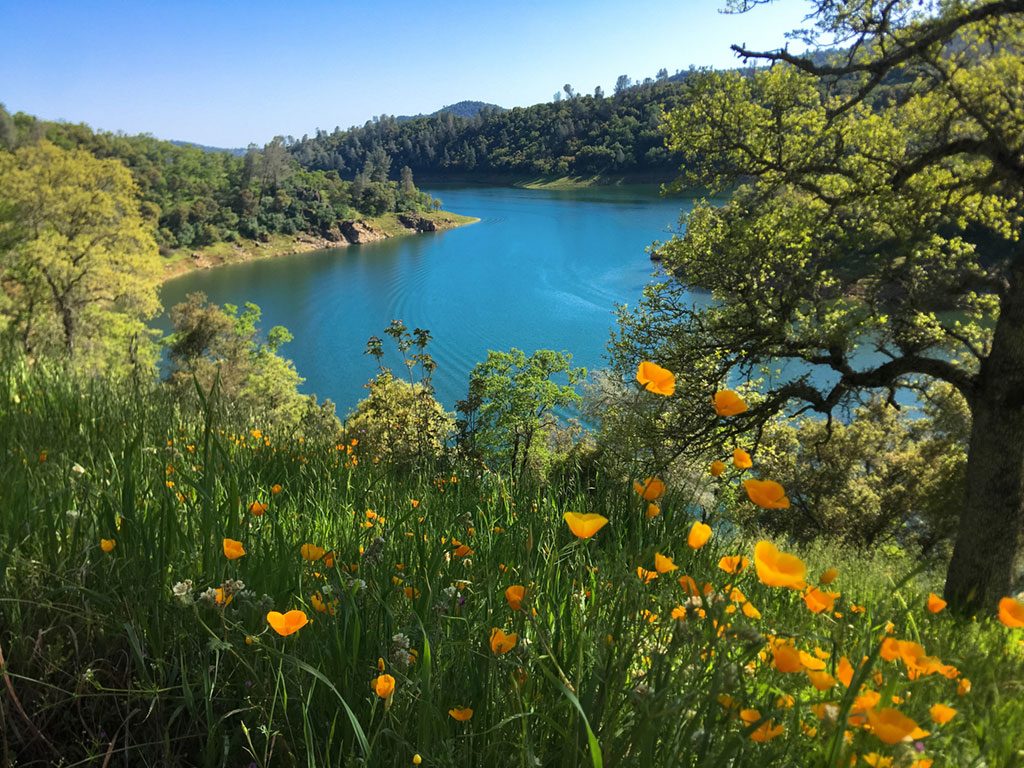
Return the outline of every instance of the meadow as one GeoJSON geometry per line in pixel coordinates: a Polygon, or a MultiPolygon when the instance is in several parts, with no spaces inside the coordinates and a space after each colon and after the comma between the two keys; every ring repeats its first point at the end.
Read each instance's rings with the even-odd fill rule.
{"type": "Polygon", "coordinates": [[[942,578],[896,546],[860,552],[822,542],[803,552],[726,524],[712,499],[745,492],[764,503],[780,503],[771,486],[742,486],[758,472],[724,463],[698,482],[599,475],[520,484],[482,465],[453,459],[404,468],[375,461],[357,442],[238,420],[211,391],[190,411],[155,382],[82,378],[16,360],[5,366],[0,387],[0,764],[16,766],[641,766],[1024,766],[1024,620],[1019,603],[1005,602],[999,615],[954,618],[937,597],[942,578]]]}

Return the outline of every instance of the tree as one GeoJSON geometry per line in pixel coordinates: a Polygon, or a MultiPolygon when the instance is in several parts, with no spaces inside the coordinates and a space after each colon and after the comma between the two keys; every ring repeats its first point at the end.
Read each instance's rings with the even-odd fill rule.
{"type": "Polygon", "coordinates": [[[0,252],[0,289],[6,298],[5,324],[27,354],[60,357],[77,366],[96,371],[118,369],[130,364],[154,365],[156,356],[145,321],[160,311],[157,289],[161,269],[152,230],[141,215],[137,188],[128,170],[115,159],[100,160],[84,150],[65,151],[47,142],[20,147],[14,153],[0,152],[0,209],[6,210],[6,224],[0,221],[0,243],[8,242],[0,252]]]}
{"type": "Polygon", "coordinates": [[[570,100],[574,99],[576,96],[574,89],[572,85],[568,83],[563,85],[563,90],[566,94],[566,98],[570,100]]]}
{"type": "Polygon", "coordinates": [[[668,78],[668,71],[665,67],[658,70],[656,75],[656,79],[660,81],[668,78]]]}
{"type": "Polygon", "coordinates": [[[587,376],[586,368],[571,368],[572,356],[565,352],[538,350],[528,357],[523,351],[514,348],[507,352],[489,351],[486,361],[477,364],[471,373],[467,398],[455,405],[462,417],[458,422],[462,447],[467,452],[504,463],[514,477],[521,478],[526,470],[535,438],[557,426],[556,410],[577,404],[581,400],[574,387],[587,376]],[[552,377],[564,377],[566,384],[560,384],[552,377]]]}
{"type": "Polygon", "coordinates": [[[617,79],[614,88],[614,94],[617,96],[629,89],[632,83],[631,78],[627,75],[620,75],[617,79]]]}
{"type": "MultiPolygon", "coordinates": [[[[871,0],[854,4],[816,0],[809,38],[845,39],[845,52],[798,57],[784,50],[760,53],[736,47],[742,57],[774,65],[751,73],[711,73],[692,77],[690,104],[669,114],[668,146],[684,154],[689,182],[735,192],[723,207],[700,203],[687,218],[685,234],[659,247],[669,277],[649,293],[641,310],[623,320],[622,352],[654,355],[681,376],[680,389],[703,394],[696,402],[680,403],[666,430],[682,452],[729,441],[743,431],[757,432],[779,411],[833,415],[867,391],[882,391],[892,403],[898,390],[937,380],[953,385],[968,403],[972,419],[966,476],[967,489],[944,593],[952,606],[965,611],[991,607],[1014,587],[1024,543],[1024,247],[1020,238],[1024,211],[1024,114],[1018,94],[1024,79],[1024,0],[943,3],[931,16],[918,3],[871,0]],[[723,424],[708,421],[705,396],[740,377],[755,378],[762,365],[790,361],[750,411],[723,424]],[[695,286],[710,291],[715,301],[696,307],[686,291],[695,286]]],[[[759,0],[733,3],[738,11],[759,4],[759,0]]]]}

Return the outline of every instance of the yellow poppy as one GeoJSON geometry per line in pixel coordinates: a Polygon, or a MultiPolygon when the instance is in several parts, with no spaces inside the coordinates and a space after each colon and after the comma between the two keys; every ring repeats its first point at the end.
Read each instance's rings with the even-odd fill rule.
{"type": "Polygon", "coordinates": [[[733,390],[721,390],[716,392],[713,399],[716,412],[719,416],[728,417],[738,415],[747,411],[748,407],[744,400],[733,390]]]}
{"type": "Polygon", "coordinates": [[[99,546],[104,553],[111,553],[115,549],[116,545],[116,540],[110,539],[101,538],[99,546]]]}
{"type": "Polygon", "coordinates": [[[664,493],[666,489],[665,483],[657,477],[648,477],[643,483],[635,480],[633,485],[635,492],[641,496],[644,500],[651,502],[658,500],[664,493]]]}
{"type": "Polygon", "coordinates": [[[1024,627],[1024,602],[1008,596],[1000,600],[998,606],[998,615],[999,621],[1009,628],[1020,628],[1024,627]]]}
{"type": "Polygon", "coordinates": [[[298,631],[308,623],[307,615],[302,610],[292,610],[283,614],[276,611],[272,611],[268,612],[266,619],[271,628],[278,634],[282,636],[288,636],[298,631]]]}
{"type": "Polygon", "coordinates": [[[889,708],[875,709],[870,707],[866,712],[867,719],[875,736],[885,743],[890,745],[899,743],[911,737],[918,727],[916,722],[895,709],[889,708]]]}
{"type": "Polygon", "coordinates": [[[890,768],[893,764],[893,758],[890,756],[882,756],[877,753],[871,752],[863,756],[865,763],[873,768],[890,768]]]}
{"type": "Polygon", "coordinates": [[[786,495],[782,485],[772,480],[761,480],[749,479],[742,482],[750,501],[760,507],[767,509],[786,509],[790,508],[790,502],[786,495]]]}
{"type": "Polygon", "coordinates": [[[672,372],[650,361],[644,361],[639,364],[636,379],[647,390],[653,393],[665,396],[673,396],[675,389],[675,378],[672,372]]]}
{"type": "Polygon", "coordinates": [[[467,722],[473,717],[474,711],[472,708],[464,707],[456,707],[448,710],[448,714],[455,720],[461,722],[467,722]]]}
{"type": "Polygon", "coordinates": [[[381,674],[372,682],[372,687],[377,696],[383,699],[388,699],[393,695],[396,685],[395,678],[389,674],[381,674]]]}
{"type": "Polygon", "coordinates": [[[520,585],[511,585],[505,591],[505,598],[510,608],[514,611],[519,611],[523,600],[525,596],[525,587],[520,585]]]}
{"type": "Polygon", "coordinates": [[[710,473],[713,477],[719,477],[726,471],[726,463],[718,459],[711,462],[709,469],[710,473]]]}
{"type": "Polygon", "coordinates": [[[312,544],[306,543],[301,546],[300,551],[301,557],[305,560],[313,563],[326,555],[326,550],[323,548],[312,544]]]}
{"type": "Polygon", "coordinates": [[[748,557],[739,555],[734,555],[730,556],[724,556],[719,560],[718,567],[727,573],[732,574],[736,574],[740,572],[748,566],[750,561],[748,557]]]}
{"type": "Polygon", "coordinates": [[[596,513],[583,513],[567,512],[563,516],[572,533],[578,538],[583,539],[590,538],[608,523],[608,519],[596,513]]]}
{"type": "Polygon", "coordinates": [[[753,620],[757,620],[761,618],[761,614],[759,610],[748,601],[743,604],[741,609],[745,616],[753,620]]]}
{"type": "Polygon", "coordinates": [[[768,586],[779,587],[801,588],[806,576],[806,566],[801,559],[788,553],[780,552],[770,541],[761,541],[755,546],[754,555],[755,566],[760,581],[768,586]]]}
{"type": "Polygon", "coordinates": [[[246,551],[240,541],[235,540],[228,538],[224,538],[222,544],[225,557],[230,560],[235,560],[245,555],[246,551]]]}
{"type": "Polygon", "coordinates": [[[947,606],[947,602],[934,593],[929,593],[926,605],[929,612],[936,614],[942,611],[947,606]]]}
{"type": "Polygon", "coordinates": [[[688,546],[692,549],[696,550],[705,545],[712,535],[712,531],[711,527],[704,523],[698,521],[692,525],[688,535],[688,546]]]}
{"type": "Polygon", "coordinates": [[[496,628],[492,628],[490,636],[490,645],[492,652],[496,655],[502,655],[507,653],[513,649],[517,644],[518,636],[515,632],[506,634],[503,630],[496,628]]]}
{"type": "Polygon", "coordinates": [[[945,704],[939,702],[932,705],[930,709],[930,715],[932,720],[939,725],[944,725],[954,718],[957,714],[957,710],[945,704]]]}
{"type": "Polygon", "coordinates": [[[676,570],[679,568],[670,557],[655,553],[655,569],[660,574],[668,573],[676,570]]]}
{"type": "Polygon", "coordinates": [[[733,463],[735,467],[742,470],[751,468],[753,465],[752,459],[749,453],[742,449],[738,448],[733,451],[733,463]]]}

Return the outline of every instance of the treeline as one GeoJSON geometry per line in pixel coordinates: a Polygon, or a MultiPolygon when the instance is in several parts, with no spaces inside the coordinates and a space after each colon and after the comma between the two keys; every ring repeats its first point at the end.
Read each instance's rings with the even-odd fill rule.
{"type": "Polygon", "coordinates": [[[42,121],[25,113],[10,114],[0,104],[0,153],[45,140],[63,149],[83,149],[100,159],[115,158],[128,168],[139,190],[143,217],[154,225],[156,241],[164,253],[177,248],[195,248],[243,238],[266,240],[270,235],[306,233],[335,239],[340,220],[404,211],[423,211],[438,207],[436,201],[415,187],[411,170],[401,169],[399,181],[388,180],[391,166],[345,182],[335,170],[301,168],[279,136],[262,148],[252,145],[244,156],[176,144],[146,135],[129,136],[94,130],[85,125],[42,121]]]}
{"type": "Polygon", "coordinates": [[[557,101],[507,110],[487,108],[472,117],[462,117],[448,112],[404,121],[386,115],[349,130],[319,131],[314,137],[305,136],[288,148],[305,168],[336,172],[344,178],[353,178],[383,166],[408,167],[418,174],[437,176],[448,174],[591,176],[601,174],[664,174],[666,180],[679,170],[680,157],[665,148],[661,125],[663,112],[682,105],[687,73],[671,77],[663,70],[658,77],[633,86],[625,76],[619,79],[614,94],[606,97],[598,87],[592,95],[580,95],[567,85],[557,101]]]}

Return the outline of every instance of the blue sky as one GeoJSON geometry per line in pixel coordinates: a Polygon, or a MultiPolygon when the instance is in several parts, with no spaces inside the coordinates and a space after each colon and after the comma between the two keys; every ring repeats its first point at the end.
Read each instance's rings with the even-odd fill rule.
{"type": "Polygon", "coordinates": [[[363,123],[374,115],[424,113],[463,99],[484,100],[511,108],[548,100],[566,82],[585,93],[600,85],[609,91],[620,73],[640,80],[665,66],[670,72],[693,65],[729,66],[736,62],[728,46],[735,41],[759,47],[779,47],[785,32],[799,26],[808,3],[784,0],[741,16],[718,14],[724,0],[543,0],[494,3],[469,0],[409,0],[286,2],[211,0],[97,0],[90,2],[0,0],[0,100],[8,109],[115,130],[224,146],[264,143],[276,134],[295,135],[363,123]]]}

